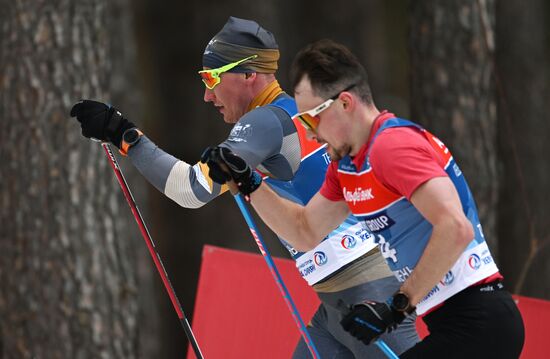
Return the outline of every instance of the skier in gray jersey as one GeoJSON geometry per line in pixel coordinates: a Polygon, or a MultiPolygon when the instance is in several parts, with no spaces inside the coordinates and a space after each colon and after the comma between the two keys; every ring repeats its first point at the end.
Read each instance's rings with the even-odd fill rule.
{"type": "MultiPolygon", "coordinates": [[[[280,195],[305,205],[321,186],[330,160],[325,147],[306,138],[306,130],[291,118],[296,112],[295,101],[282,90],[275,77],[279,55],[278,46],[272,34],[253,21],[230,17],[222,29],[207,45],[203,55],[203,69],[199,72],[206,87],[204,100],[213,104],[223,116],[225,122],[235,124],[226,140],[220,144],[243,158],[260,172],[264,178],[280,195]]],[[[351,215],[313,250],[305,251],[292,247],[281,239],[295,261],[300,274],[317,293],[322,303],[308,326],[308,330],[322,358],[385,358],[384,354],[375,346],[367,346],[343,330],[340,324],[342,304],[351,305],[367,300],[383,301],[397,291],[400,285],[387,266],[374,241],[374,236],[351,215]]],[[[83,135],[111,142],[127,155],[142,175],[160,191],[183,207],[199,208],[227,190],[226,185],[219,185],[210,179],[208,165],[199,162],[193,165],[172,156],[159,148],[116,109],[96,101],[84,100],[74,105],[71,114],[80,122],[83,135]]],[[[415,316],[411,315],[397,330],[380,337],[398,354],[411,347],[419,340],[415,326],[415,316]]],[[[310,358],[311,354],[302,339],[296,347],[293,358],[310,358]]]]}

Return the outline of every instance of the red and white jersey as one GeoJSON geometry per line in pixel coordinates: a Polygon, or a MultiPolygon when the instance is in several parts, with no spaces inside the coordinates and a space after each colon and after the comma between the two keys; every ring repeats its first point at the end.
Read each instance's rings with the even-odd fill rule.
{"type": "Polygon", "coordinates": [[[416,188],[429,179],[440,176],[448,176],[456,187],[465,214],[475,230],[475,236],[452,268],[417,306],[417,313],[422,314],[441,303],[463,289],[498,273],[498,269],[484,239],[473,197],[463,175],[448,149],[440,140],[418,125],[385,113],[378,120],[370,140],[353,159],[348,156],[329,167],[321,192],[327,198],[333,200],[345,200],[352,212],[375,237],[388,264],[398,279],[403,282],[413,271],[431,236],[432,226],[408,200],[416,188]],[[419,141],[421,162],[413,159],[414,155],[408,156],[407,144],[394,146],[398,155],[390,154],[392,161],[402,161],[402,164],[392,164],[385,167],[399,169],[402,173],[389,173],[381,162],[374,157],[370,158],[374,142],[386,129],[406,128],[409,133],[409,141],[419,141]],[[373,166],[380,166],[380,176],[376,175],[373,166]]]}

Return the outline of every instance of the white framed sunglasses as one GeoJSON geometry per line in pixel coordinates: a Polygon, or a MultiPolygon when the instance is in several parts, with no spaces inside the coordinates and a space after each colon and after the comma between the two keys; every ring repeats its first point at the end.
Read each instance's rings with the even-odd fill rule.
{"type": "Polygon", "coordinates": [[[331,106],[334,101],[339,97],[341,93],[349,90],[357,85],[355,82],[342,90],[319,105],[314,108],[310,110],[299,113],[293,116],[292,118],[297,120],[308,130],[315,132],[319,124],[320,120],[319,114],[331,106]]]}

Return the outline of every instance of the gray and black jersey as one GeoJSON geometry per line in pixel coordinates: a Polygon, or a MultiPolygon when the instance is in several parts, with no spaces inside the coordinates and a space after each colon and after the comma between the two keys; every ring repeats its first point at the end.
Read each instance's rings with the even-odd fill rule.
{"type": "MultiPolygon", "coordinates": [[[[283,93],[270,104],[253,109],[243,116],[233,127],[227,139],[220,144],[242,157],[252,168],[256,168],[264,177],[267,183],[280,195],[298,203],[305,205],[318,190],[322,184],[330,159],[323,145],[307,140],[304,129],[292,120],[291,116],[296,113],[296,105],[291,97],[283,93]]],[[[138,170],[160,191],[183,207],[197,209],[227,190],[226,185],[222,186],[213,182],[208,175],[208,167],[201,163],[191,165],[168,154],[159,148],[145,136],[127,153],[138,170]]],[[[297,263],[297,268],[311,286],[375,248],[374,237],[351,215],[344,223],[328,235],[314,250],[304,253],[294,250],[285,240],[281,240],[297,263]]],[[[392,274],[381,261],[372,272],[372,280],[392,274]]]]}

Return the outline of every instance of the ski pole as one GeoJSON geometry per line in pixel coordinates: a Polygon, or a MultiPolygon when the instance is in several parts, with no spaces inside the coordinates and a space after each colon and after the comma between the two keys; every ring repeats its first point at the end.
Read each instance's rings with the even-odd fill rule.
{"type": "Polygon", "coordinates": [[[250,213],[240,193],[232,190],[234,197],[249,227],[251,233],[258,246],[259,249],[284,299],[303,338],[314,359],[320,359],[320,356],[312,340],[292,298],[282,279],[272,258],[265,244],[259,231],[256,226],[250,213]]]}
{"type": "Polygon", "coordinates": [[[193,349],[197,359],[204,359],[188,321],[172,286],[160,257],[150,234],[147,228],[131,192],[118,163],[108,143],[102,143],[102,146],[114,171],[126,199],[129,205],[143,237],[147,245],[150,254],[154,262],[175,310],[179,318],[188,339],[193,349]]]}
{"type": "Polygon", "coordinates": [[[393,359],[399,359],[399,358],[395,353],[384,341],[380,339],[377,339],[373,342],[385,353],[388,358],[393,359]]]}

